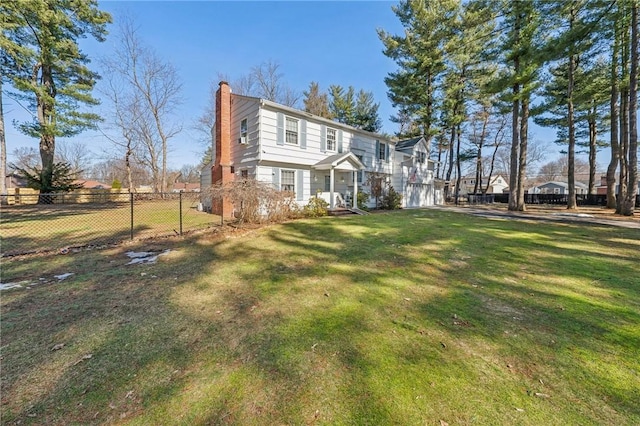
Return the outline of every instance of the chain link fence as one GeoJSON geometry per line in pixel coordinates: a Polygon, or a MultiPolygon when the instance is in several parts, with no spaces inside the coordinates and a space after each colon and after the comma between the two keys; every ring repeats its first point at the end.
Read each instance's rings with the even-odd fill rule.
{"type": "Polygon", "coordinates": [[[135,194],[123,193],[82,193],[74,192],[65,194],[26,194],[2,196],[0,210],[0,253],[2,257],[45,251],[122,242],[126,240],[173,235],[181,235],[185,232],[205,228],[220,226],[221,217],[201,211],[200,194],[188,192],[156,194],[144,193],[135,194]]]}

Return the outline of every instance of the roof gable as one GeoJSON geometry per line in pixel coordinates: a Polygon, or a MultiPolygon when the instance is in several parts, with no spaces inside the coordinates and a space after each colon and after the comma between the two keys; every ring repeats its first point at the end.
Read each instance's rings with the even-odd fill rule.
{"type": "Polygon", "coordinates": [[[407,153],[412,153],[416,145],[420,144],[421,142],[426,149],[427,147],[426,139],[422,136],[414,137],[414,138],[402,140],[398,142],[395,147],[396,151],[401,151],[407,153]]]}

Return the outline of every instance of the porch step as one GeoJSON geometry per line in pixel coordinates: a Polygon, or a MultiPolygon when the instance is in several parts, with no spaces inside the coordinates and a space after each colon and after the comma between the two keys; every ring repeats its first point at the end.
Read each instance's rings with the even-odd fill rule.
{"type": "Polygon", "coordinates": [[[362,215],[367,215],[371,213],[365,211],[358,208],[351,208],[348,210],[355,214],[362,215]]]}
{"type": "Polygon", "coordinates": [[[328,209],[328,215],[331,216],[335,216],[350,215],[355,213],[350,210],[351,209],[341,208],[336,208],[332,209],[328,209]]]}

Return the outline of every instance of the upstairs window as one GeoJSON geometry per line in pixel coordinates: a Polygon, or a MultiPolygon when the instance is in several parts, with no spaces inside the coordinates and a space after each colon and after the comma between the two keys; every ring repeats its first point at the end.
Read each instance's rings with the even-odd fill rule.
{"type": "Polygon", "coordinates": [[[242,120],[240,124],[240,136],[246,138],[248,134],[248,127],[247,120],[246,118],[242,120]]]}
{"type": "Polygon", "coordinates": [[[295,170],[281,170],[281,190],[284,191],[295,192],[295,170]]]}
{"type": "Polygon", "coordinates": [[[424,164],[426,161],[426,153],[424,152],[417,152],[417,156],[416,159],[417,163],[422,164],[424,164]]]}
{"type": "Polygon", "coordinates": [[[377,158],[380,160],[386,161],[387,160],[386,155],[386,144],[384,143],[379,143],[379,147],[377,155],[377,158]]]}
{"type": "Polygon", "coordinates": [[[335,129],[327,128],[326,135],[326,149],[329,151],[335,151],[336,149],[336,131],[335,129]]]}
{"type": "MultiPolygon", "coordinates": [[[[358,170],[357,173],[357,181],[359,184],[363,184],[364,182],[364,170],[358,170]]],[[[363,155],[356,155],[356,156],[364,165],[363,155]]]]}
{"type": "Polygon", "coordinates": [[[298,145],[298,120],[290,117],[286,117],[285,134],[285,142],[289,144],[293,144],[298,145]]]}

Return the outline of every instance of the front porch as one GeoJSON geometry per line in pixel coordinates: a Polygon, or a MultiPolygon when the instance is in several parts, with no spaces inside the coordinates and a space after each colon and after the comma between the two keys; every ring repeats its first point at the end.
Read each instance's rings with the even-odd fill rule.
{"type": "Polygon", "coordinates": [[[324,159],[312,166],[311,171],[311,193],[327,201],[330,211],[339,208],[346,208],[357,207],[358,181],[358,171],[363,170],[365,167],[357,157],[351,152],[335,154],[324,159]]]}

